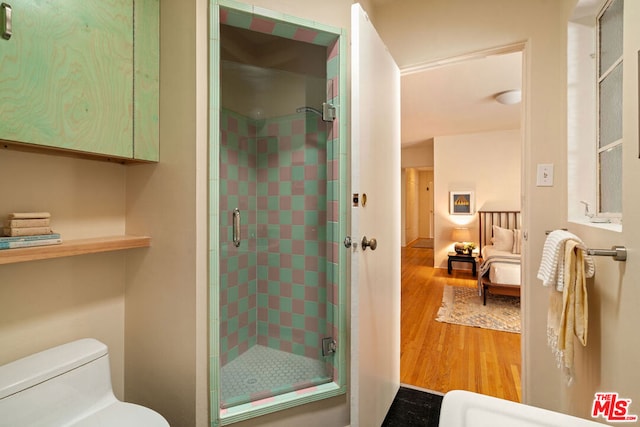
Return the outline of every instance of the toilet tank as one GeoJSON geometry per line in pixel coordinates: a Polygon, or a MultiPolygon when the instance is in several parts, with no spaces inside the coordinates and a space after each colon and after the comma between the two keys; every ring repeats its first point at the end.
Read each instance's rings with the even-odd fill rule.
{"type": "Polygon", "coordinates": [[[82,339],[34,354],[0,367],[0,427],[31,426],[50,426],[70,424],[117,401],[112,391],[108,354],[106,345],[94,339],[82,339]]]}

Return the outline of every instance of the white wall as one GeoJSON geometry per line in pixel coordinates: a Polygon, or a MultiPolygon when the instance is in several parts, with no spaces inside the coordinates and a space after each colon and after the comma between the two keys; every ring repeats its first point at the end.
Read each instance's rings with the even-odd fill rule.
{"type": "Polygon", "coordinates": [[[433,139],[431,139],[422,143],[403,148],[401,151],[401,168],[415,168],[434,167],[434,143],[433,139]]]}
{"type": "Polygon", "coordinates": [[[434,199],[435,229],[434,252],[434,266],[441,268],[446,268],[448,252],[452,250],[451,230],[455,227],[464,226],[470,228],[473,239],[476,243],[478,234],[477,215],[449,215],[449,192],[456,190],[467,190],[474,191],[475,201],[475,212],[488,203],[494,209],[519,209],[521,178],[521,134],[519,130],[504,131],[441,137],[435,137],[434,156],[437,167],[434,172],[435,188],[434,199]]]}
{"type": "MultiPolygon", "coordinates": [[[[109,346],[113,386],[118,397],[124,397],[124,321],[125,253],[105,253],[74,257],[27,262],[0,266],[0,365],[21,357],[80,338],[95,337],[109,346]]],[[[4,221],[8,212],[47,211],[52,214],[51,227],[67,239],[123,234],[125,205],[125,166],[113,163],[2,149],[0,153],[0,220],[4,221]]]]}
{"type": "Polygon", "coordinates": [[[161,5],[160,74],[160,162],[156,165],[133,165],[127,168],[127,204],[126,221],[127,233],[152,235],[152,246],[148,251],[129,254],[126,266],[127,283],[125,296],[126,314],[125,337],[126,370],[125,395],[128,400],[154,408],[164,415],[172,426],[208,426],[208,271],[207,267],[208,235],[207,223],[208,99],[208,0],[163,0],[161,5]]]}

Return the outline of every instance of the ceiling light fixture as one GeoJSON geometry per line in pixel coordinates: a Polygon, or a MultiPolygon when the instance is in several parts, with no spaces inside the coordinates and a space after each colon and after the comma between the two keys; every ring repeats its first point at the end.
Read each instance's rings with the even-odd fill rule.
{"type": "Polygon", "coordinates": [[[496,101],[502,104],[507,105],[512,105],[521,102],[521,90],[517,89],[518,90],[510,90],[499,93],[495,95],[496,101]]]}

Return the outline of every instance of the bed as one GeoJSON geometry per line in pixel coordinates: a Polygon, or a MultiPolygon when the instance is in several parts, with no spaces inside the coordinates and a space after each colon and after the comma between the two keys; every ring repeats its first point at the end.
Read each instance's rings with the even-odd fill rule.
{"type": "Polygon", "coordinates": [[[483,298],[483,305],[486,305],[487,294],[520,296],[521,276],[520,270],[521,262],[521,212],[517,211],[479,210],[478,214],[480,255],[482,260],[479,267],[478,282],[479,293],[483,298]]]}

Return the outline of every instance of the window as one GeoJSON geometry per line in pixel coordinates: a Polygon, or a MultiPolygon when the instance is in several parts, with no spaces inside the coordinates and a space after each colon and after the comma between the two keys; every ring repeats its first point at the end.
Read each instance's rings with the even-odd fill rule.
{"type": "Polygon", "coordinates": [[[597,211],[599,215],[616,217],[620,217],[622,213],[622,141],[623,77],[623,14],[624,0],[611,0],[606,2],[597,19],[597,48],[596,52],[597,64],[597,162],[598,178],[597,211]]]}
{"type": "Polygon", "coordinates": [[[567,212],[569,221],[581,223],[596,223],[593,227],[622,231],[622,225],[623,85],[629,85],[630,75],[623,76],[624,0],[578,0],[568,23],[567,33],[567,212]]]}

